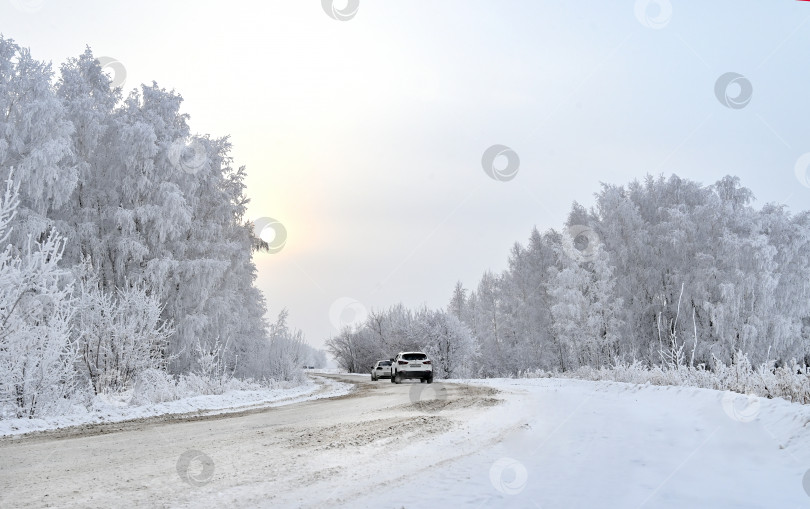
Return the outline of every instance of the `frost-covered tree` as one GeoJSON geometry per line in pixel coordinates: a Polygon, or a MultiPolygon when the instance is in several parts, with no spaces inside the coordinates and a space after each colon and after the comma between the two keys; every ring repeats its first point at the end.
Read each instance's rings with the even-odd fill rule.
{"type": "Polygon", "coordinates": [[[501,297],[499,287],[499,278],[487,271],[482,278],[475,293],[474,304],[474,321],[471,327],[479,342],[481,354],[487,357],[488,362],[482,366],[480,374],[487,376],[493,376],[504,373],[503,367],[508,364],[509,353],[506,349],[504,338],[504,322],[505,318],[500,303],[501,297]]]}
{"type": "Polygon", "coordinates": [[[465,314],[465,305],[467,297],[467,291],[463,286],[462,281],[458,281],[453,291],[451,299],[448,305],[448,312],[453,314],[458,320],[462,320],[465,314]]]}
{"type": "Polygon", "coordinates": [[[415,321],[418,336],[423,340],[421,350],[428,354],[434,363],[434,376],[441,378],[450,378],[469,377],[472,371],[474,359],[477,353],[475,341],[468,327],[461,322],[454,314],[436,310],[422,309],[416,314],[415,321]]]}
{"type": "Polygon", "coordinates": [[[254,285],[256,270],[251,253],[268,245],[256,237],[246,217],[245,168],[234,166],[229,139],[192,135],[188,115],[180,111],[182,97],[155,84],[142,86],[126,94],[115,88],[90,49],[64,63],[55,77],[49,64],[35,60],[27,49],[0,35],[0,178],[7,179],[13,170],[16,191],[6,193],[3,212],[1,293],[0,398],[4,415],[34,415],[89,391],[97,393],[126,390],[144,373],[169,385],[192,373],[201,387],[212,386],[204,378],[298,378],[304,358],[323,365],[323,355],[304,348],[302,334],[286,327],[283,318],[270,330],[265,320],[265,299],[254,285]]]}
{"type": "MultiPolygon", "coordinates": [[[[348,327],[344,327],[337,335],[329,338],[326,342],[327,350],[333,358],[337,362],[339,367],[351,373],[357,373],[365,370],[365,365],[369,363],[370,359],[365,359],[360,357],[357,344],[360,340],[357,334],[348,327]]],[[[370,370],[371,363],[367,366],[370,370]]]]}
{"type": "Polygon", "coordinates": [[[274,378],[285,380],[293,380],[299,377],[306,358],[305,344],[301,330],[291,329],[287,323],[288,312],[284,308],[279,314],[276,320],[270,327],[270,337],[269,348],[263,359],[269,369],[269,374],[274,378]]]}
{"type": "Polygon", "coordinates": [[[806,295],[806,259],[796,248],[807,244],[806,213],[793,218],[767,204],[760,212],[750,206],[753,196],[750,191],[740,186],[739,178],[727,177],[709,187],[673,176],[669,179],[648,177],[643,183],[634,182],[627,186],[602,186],[592,218],[619,280],[618,295],[624,300],[625,342],[630,342],[633,354],[651,363],[658,361],[659,343],[659,322],[664,328],[663,337],[698,338],[689,341],[699,363],[710,363],[713,356],[729,363],[734,352],[742,351],[759,363],[767,356],[786,359],[807,350],[797,342],[803,320],[808,315],[806,298],[790,298],[793,294],[806,295]],[[689,318],[676,320],[679,301],[681,315],[689,318]]]}
{"type": "Polygon", "coordinates": [[[551,308],[554,337],[553,344],[560,370],[564,371],[584,365],[598,367],[610,366],[620,358],[620,334],[622,322],[619,316],[622,299],[615,296],[615,282],[606,252],[597,246],[592,263],[582,264],[571,261],[561,270],[551,269],[548,285],[549,293],[554,302],[551,308]]]}
{"type": "Polygon", "coordinates": [[[364,323],[355,328],[345,328],[336,336],[329,339],[326,344],[328,351],[343,369],[353,372],[367,372],[377,360],[393,358],[396,353],[402,351],[426,351],[434,361],[434,369],[437,377],[460,377],[469,376],[473,369],[477,348],[470,329],[453,314],[440,310],[421,309],[416,312],[408,311],[401,303],[384,310],[372,310],[364,323]]]}
{"type": "Polygon", "coordinates": [[[89,49],[84,54],[63,64],[57,94],[75,128],[72,134],[72,162],[79,170],[80,180],[68,203],[55,214],[73,240],[66,259],[75,265],[87,257],[99,273],[101,290],[113,294],[133,283],[160,300],[163,321],[173,323],[174,332],[164,353],[172,360],[170,368],[175,374],[199,369],[197,356],[215,345],[224,350],[216,355],[239,377],[261,376],[244,362],[259,343],[266,342],[265,306],[263,297],[253,285],[257,273],[251,257],[253,249],[261,246],[244,216],[247,202],[244,186],[245,168],[233,168],[228,139],[191,136],[187,115],[180,112],[181,96],[152,84],[131,92],[125,99],[112,85],[89,49]]]}
{"type": "Polygon", "coordinates": [[[553,303],[548,293],[547,282],[549,271],[561,265],[560,237],[554,230],[542,235],[534,228],[531,233],[528,245],[514,244],[508,262],[508,269],[502,274],[499,289],[502,314],[504,315],[501,321],[511,341],[507,342],[510,361],[501,366],[508,373],[517,373],[540,367],[549,369],[557,365],[550,354],[555,345],[550,308],[553,303]]]}
{"type": "Polygon", "coordinates": [[[35,60],[28,49],[19,46],[14,41],[0,36],[0,120],[0,180],[5,181],[13,169],[15,180],[19,187],[19,206],[13,223],[14,230],[8,240],[20,248],[27,243],[29,234],[40,240],[44,239],[51,224],[48,217],[51,212],[66,202],[77,183],[77,172],[75,167],[68,159],[71,153],[70,133],[74,128],[65,113],[63,105],[53,93],[51,85],[53,74],[50,64],[35,60]]]}

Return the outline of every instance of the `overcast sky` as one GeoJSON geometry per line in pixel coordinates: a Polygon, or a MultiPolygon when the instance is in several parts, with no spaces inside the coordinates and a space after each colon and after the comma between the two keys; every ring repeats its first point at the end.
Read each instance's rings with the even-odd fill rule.
{"type": "MultiPolygon", "coordinates": [[[[473,287],[485,270],[503,270],[512,243],[526,240],[533,226],[543,230],[562,225],[573,200],[590,207],[600,182],[622,184],[649,174],[677,174],[709,185],[727,174],[738,175],[762,202],[785,202],[793,212],[810,208],[810,189],[802,155],[810,152],[810,3],[792,0],[638,1],[404,1],[336,0],[334,13],[318,0],[222,2],[0,0],[0,32],[56,66],[90,46],[96,56],[118,60],[126,71],[125,90],[153,81],[182,93],[193,132],[231,136],[236,162],[248,166],[249,218],[273,217],[287,228],[287,242],[279,253],[256,255],[259,281],[273,315],[286,306],[293,326],[303,329],[310,343],[320,347],[338,325],[367,310],[395,304],[445,306],[456,280],[473,287]],[[520,159],[512,180],[491,179],[482,167],[483,152],[496,143],[510,148],[520,159]]],[[[516,159],[497,158],[496,169],[508,178],[516,159]]]]}

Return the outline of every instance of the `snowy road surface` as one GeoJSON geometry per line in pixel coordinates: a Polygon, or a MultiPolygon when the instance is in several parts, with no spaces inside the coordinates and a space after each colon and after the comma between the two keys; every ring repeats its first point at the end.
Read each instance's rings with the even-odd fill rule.
{"type": "Polygon", "coordinates": [[[0,507],[56,506],[95,507],[145,506],[156,507],[537,507],[541,508],[598,507],[809,507],[810,500],[801,483],[810,463],[807,408],[782,401],[735,399],[716,391],[553,379],[477,381],[473,383],[393,384],[355,375],[322,375],[359,384],[356,391],[346,396],[186,421],[148,420],[96,426],[0,440],[0,507]]]}

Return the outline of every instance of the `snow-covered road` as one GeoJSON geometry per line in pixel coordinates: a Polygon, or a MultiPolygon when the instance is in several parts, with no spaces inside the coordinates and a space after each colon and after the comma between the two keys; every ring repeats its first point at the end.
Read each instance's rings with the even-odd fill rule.
{"type": "Polygon", "coordinates": [[[149,421],[96,427],[87,431],[0,439],[0,507],[47,506],[115,507],[135,505],[157,507],[514,507],[808,507],[810,500],[801,483],[810,463],[810,438],[804,427],[809,414],[805,407],[780,401],[730,399],[715,391],[552,379],[486,381],[396,385],[355,375],[321,375],[359,384],[356,391],[345,396],[223,416],[210,416],[191,421],[149,421]]]}

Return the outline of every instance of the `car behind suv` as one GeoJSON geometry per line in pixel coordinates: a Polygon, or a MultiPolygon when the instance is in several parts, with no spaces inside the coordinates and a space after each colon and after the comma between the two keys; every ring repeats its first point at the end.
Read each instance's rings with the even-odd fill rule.
{"type": "Polygon", "coordinates": [[[371,380],[374,381],[378,380],[380,378],[391,378],[391,366],[392,362],[389,360],[379,360],[374,365],[371,370],[371,380]]]}
{"type": "Polygon", "coordinates": [[[418,378],[423,383],[433,383],[433,368],[432,363],[426,354],[422,352],[401,352],[392,360],[391,373],[391,379],[392,383],[401,383],[403,379],[414,379],[418,378]]]}

